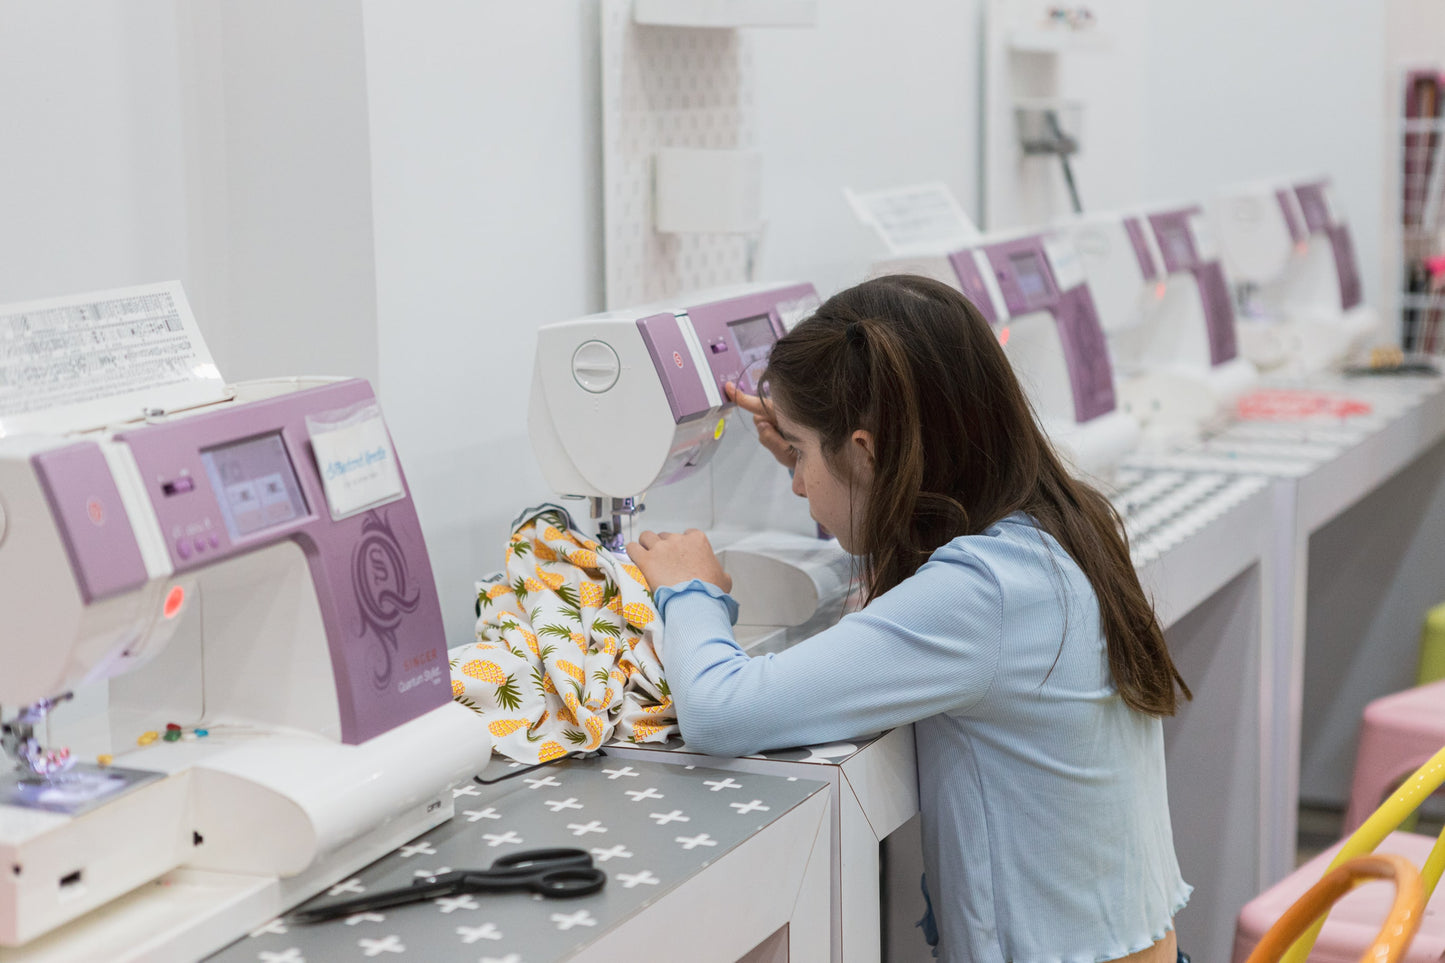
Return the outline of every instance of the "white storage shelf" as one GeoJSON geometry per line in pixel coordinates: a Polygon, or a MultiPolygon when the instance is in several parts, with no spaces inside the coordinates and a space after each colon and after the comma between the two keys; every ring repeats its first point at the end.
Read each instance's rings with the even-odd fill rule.
{"type": "Polygon", "coordinates": [[[1059,54],[1074,52],[1094,52],[1107,50],[1111,45],[1109,36],[1092,28],[1079,31],[1061,28],[1015,28],[1008,36],[1008,48],[1014,52],[1027,53],[1059,54]]]}
{"type": "Polygon", "coordinates": [[[811,27],[817,23],[817,0],[634,0],[633,21],[640,25],[703,28],[788,27],[811,27]]]}

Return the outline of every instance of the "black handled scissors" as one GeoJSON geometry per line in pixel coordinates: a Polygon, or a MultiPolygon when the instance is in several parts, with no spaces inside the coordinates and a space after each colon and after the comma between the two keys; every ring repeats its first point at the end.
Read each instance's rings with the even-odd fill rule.
{"type": "Polygon", "coordinates": [[[593,865],[592,857],[584,849],[552,848],[516,852],[499,857],[486,870],[461,870],[419,878],[409,886],[387,890],[297,911],[287,916],[288,922],[304,924],[324,921],[364,912],[467,893],[529,891],[550,898],[567,898],[589,895],[603,889],[607,874],[593,865]]]}

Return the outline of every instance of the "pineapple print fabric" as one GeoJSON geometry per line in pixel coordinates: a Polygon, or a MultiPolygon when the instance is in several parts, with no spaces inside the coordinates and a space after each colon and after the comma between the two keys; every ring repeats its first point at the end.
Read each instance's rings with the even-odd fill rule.
{"type": "Polygon", "coordinates": [[[548,762],[571,751],[595,749],[615,736],[631,742],[661,742],[678,731],[672,702],[654,646],[663,627],[641,570],[574,530],[567,512],[552,505],[524,515],[509,539],[505,573],[477,584],[477,641],[449,653],[454,699],[487,719],[498,752],[522,763],[548,762]]]}

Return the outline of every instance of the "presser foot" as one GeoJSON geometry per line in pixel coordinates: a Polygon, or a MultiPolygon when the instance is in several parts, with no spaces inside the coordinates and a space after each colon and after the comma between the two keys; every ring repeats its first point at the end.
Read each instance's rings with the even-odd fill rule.
{"type": "Polygon", "coordinates": [[[74,761],[68,748],[48,750],[41,746],[35,735],[35,730],[55,706],[73,697],[70,692],[52,699],[42,699],[21,709],[15,719],[0,725],[0,748],[15,761],[18,769],[32,777],[49,778],[70,768],[74,761]]]}

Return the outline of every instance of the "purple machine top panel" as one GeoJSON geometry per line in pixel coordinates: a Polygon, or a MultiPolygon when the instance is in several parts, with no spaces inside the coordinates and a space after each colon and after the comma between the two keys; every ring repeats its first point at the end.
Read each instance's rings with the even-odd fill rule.
{"type": "Polygon", "coordinates": [[[746,392],[757,393],[756,379],[761,376],[773,343],[786,332],[780,308],[803,299],[816,299],[816,292],[811,284],[798,284],[721,301],[689,306],[687,312],[709,364],[719,395],[724,398],[723,385],[728,381],[736,382],[746,392]]]}
{"type": "Polygon", "coordinates": [[[1158,276],[1158,270],[1154,264],[1147,243],[1142,222],[1137,217],[1126,217],[1123,222],[1140,267],[1142,276],[1147,280],[1155,280],[1158,276]]]}
{"type": "Polygon", "coordinates": [[[1074,402],[1076,422],[1082,423],[1113,411],[1116,405],[1111,367],[1105,338],[1087,284],[1079,284],[1061,293],[1045,250],[1043,235],[1036,235],[991,245],[985,249],[1007,307],[1013,317],[1042,310],[1053,316],[1069,374],[1074,402]]]}
{"type": "Polygon", "coordinates": [[[1305,221],[1305,226],[1308,232],[1313,233],[1323,232],[1331,222],[1329,207],[1325,195],[1328,184],[1324,181],[1312,183],[1299,185],[1295,189],[1295,194],[1305,221]]]}
{"type": "Polygon", "coordinates": [[[1149,222],[1160,248],[1167,273],[1189,272],[1194,276],[1200,293],[1210,352],[1211,366],[1217,366],[1237,357],[1236,319],[1227,280],[1218,260],[1205,261],[1199,257],[1190,225],[1190,219],[1202,210],[1195,206],[1148,215],[1149,222]]]}
{"type": "Polygon", "coordinates": [[[757,393],[756,380],[764,368],[773,344],[786,332],[782,312],[794,303],[807,298],[816,303],[816,291],[811,284],[799,284],[687,307],[686,312],[708,366],[700,372],[690,352],[679,319],[669,312],[640,319],[637,324],[663,386],[676,424],[707,413],[709,406],[703,379],[711,378],[725,404],[724,384],[730,380],[749,393],[757,393]]]}
{"type": "Polygon", "coordinates": [[[1339,284],[1341,305],[1344,310],[1350,310],[1362,302],[1361,284],[1351,234],[1347,225],[1333,220],[1326,194],[1327,180],[1297,186],[1295,191],[1308,231],[1327,235],[1331,243],[1339,284]]]}
{"type": "Polygon", "coordinates": [[[1297,215],[1288,190],[1280,188],[1275,194],[1292,240],[1297,243],[1306,239],[1306,232],[1297,215]]]}
{"type": "Polygon", "coordinates": [[[32,463],[60,532],[85,605],[134,589],[145,583],[147,575],[139,547],[110,470],[97,443],[83,442],[33,456],[32,463]]]}
{"type": "Polygon", "coordinates": [[[171,423],[140,427],[119,436],[133,452],[178,573],[197,570],[225,558],[289,539],[300,547],[309,566],[328,640],[337,687],[343,742],[355,745],[446,703],[451,698],[444,629],[428,554],[412,500],[407,497],[335,522],[330,517],[305,422],[305,416],[347,409],[375,399],[370,385],[362,380],[351,380],[205,413],[171,423]],[[246,515],[251,506],[212,480],[220,477],[222,486],[249,485],[264,503],[258,520],[246,515]]]}
{"type": "Polygon", "coordinates": [[[1360,279],[1350,231],[1346,224],[1331,224],[1327,229],[1332,245],[1340,289],[1341,305],[1343,310],[1351,310],[1362,303],[1362,287],[1360,279]]]}
{"type": "Polygon", "coordinates": [[[702,381],[677,319],[672,313],[662,313],[638,320],[637,324],[664,389],[675,423],[681,423],[706,412],[710,407],[702,381]]]}
{"type": "Polygon", "coordinates": [[[973,303],[990,325],[997,325],[1000,311],[994,304],[980,272],[972,249],[951,252],[949,260],[959,281],[962,292],[969,301],[973,303]]]}

